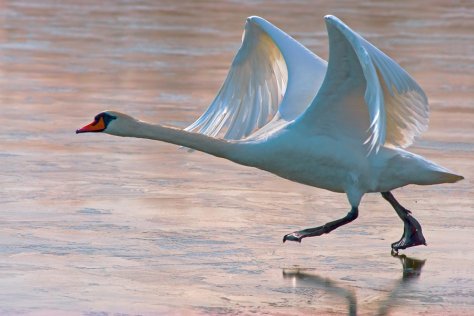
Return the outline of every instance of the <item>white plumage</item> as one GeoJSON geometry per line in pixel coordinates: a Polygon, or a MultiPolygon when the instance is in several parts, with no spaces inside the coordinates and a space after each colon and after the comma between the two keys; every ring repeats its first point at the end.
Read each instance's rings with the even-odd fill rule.
{"type": "Polygon", "coordinates": [[[234,59],[225,82],[206,112],[195,122],[185,129],[211,136],[222,135],[224,139],[243,139],[264,126],[266,131],[270,132],[272,126],[279,126],[278,121],[283,120],[287,122],[295,119],[310,103],[316,94],[322,82],[326,69],[326,62],[312,53],[298,42],[279,29],[260,17],[249,17],[245,26],[242,45],[234,59]],[[270,126],[266,126],[273,119],[270,126]]]}
{"type": "Polygon", "coordinates": [[[184,130],[142,122],[120,113],[108,111],[98,115],[94,122],[76,132],[103,131],[113,135],[154,139],[172,143],[198,150],[242,164],[265,170],[293,181],[337,192],[345,192],[352,208],[346,217],[322,226],[286,235],[284,240],[300,240],[305,237],[319,236],[355,219],[362,196],[369,192],[382,192],[405,223],[405,236],[391,247],[396,250],[424,243],[420,225],[395,199],[388,191],[410,184],[424,185],[459,181],[462,177],[419,156],[400,149],[411,144],[418,135],[427,128],[429,110],[426,95],[417,83],[394,61],[356,33],[334,16],[326,16],[330,50],[328,64],[285,33],[264,19],[257,17],[248,17],[241,47],[233,61],[227,77],[213,102],[199,119],[184,130]]]}
{"type": "MultiPolygon", "coordinates": [[[[210,136],[216,136],[225,129],[224,139],[242,139],[254,132],[260,136],[264,133],[258,131],[276,117],[270,125],[282,119],[288,122],[297,118],[312,103],[311,109],[305,115],[315,120],[325,111],[323,107],[328,106],[332,109],[325,114],[335,117],[339,115],[338,123],[343,124],[347,103],[345,99],[340,100],[341,109],[321,97],[314,100],[324,80],[324,94],[333,92],[348,97],[357,86],[350,87],[343,90],[344,84],[348,82],[346,75],[350,73],[354,82],[366,85],[364,97],[370,120],[366,128],[369,132],[365,141],[369,144],[368,150],[378,150],[382,145],[387,144],[404,148],[412,144],[415,137],[420,135],[428,126],[429,107],[426,95],[416,82],[394,61],[345,25],[342,21],[333,16],[326,16],[330,44],[329,71],[326,62],[311,52],[292,38],[262,18],[252,17],[247,19],[242,45],[235,57],[226,80],[216,97],[204,114],[185,130],[197,132],[210,136]]],[[[263,130],[272,133],[273,129],[267,127],[263,130]]],[[[333,132],[341,129],[336,125],[333,132]]]]}

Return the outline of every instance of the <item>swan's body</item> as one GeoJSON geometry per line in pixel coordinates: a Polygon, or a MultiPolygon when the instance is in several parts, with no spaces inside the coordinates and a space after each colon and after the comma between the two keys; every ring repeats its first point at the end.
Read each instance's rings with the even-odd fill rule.
{"type": "Polygon", "coordinates": [[[418,222],[393,197],[389,191],[410,184],[426,185],[459,181],[461,177],[419,156],[399,148],[409,146],[415,137],[426,129],[428,121],[428,104],[425,94],[415,81],[396,63],[333,16],[326,16],[330,48],[329,65],[286,34],[262,18],[252,17],[247,20],[242,46],[235,57],[227,78],[215,99],[206,112],[194,123],[184,130],[143,122],[117,112],[103,112],[96,117],[95,121],[77,132],[103,131],[112,135],[160,140],[201,151],[245,165],[265,170],[287,179],[316,187],[347,194],[352,209],[346,217],[322,226],[289,234],[283,239],[301,241],[303,237],[318,236],[356,219],[361,196],[369,192],[383,192],[383,196],[390,202],[405,223],[405,233],[401,240],[391,246],[396,250],[425,243],[418,222]]]}

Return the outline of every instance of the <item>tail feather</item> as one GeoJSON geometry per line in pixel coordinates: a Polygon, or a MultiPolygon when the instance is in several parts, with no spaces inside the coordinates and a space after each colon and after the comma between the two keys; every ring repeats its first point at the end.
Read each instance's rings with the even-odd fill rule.
{"type": "Polygon", "coordinates": [[[396,155],[391,160],[391,168],[394,168],[397,172],[401,181],[407,184],[430,185],[432,184],[455,183],[465,178],[463,176],[456,174],[441,166],[420,156],[400,149],[395,149],[396,155]]]}
{"type": "Polygon", "coordinates": [[[427,182],[425,183],[419,183],[422,184],[432,184],[451,183],[455,183],[465,178],[460,175],[454,173],[447,169],[432,162],[425,160],[423,162],[420,160],[417,162],[420,162],[422,167],[420,170],[426,170],[423,173],[424,176],[420,177],[421,182],[427,182]]]}
{"type": "Polygon", "coordinates": [[[442,182],[440,183],[454,183],[464,179],[464,177],[460,175],[455,174],[450,172],[445,172],[441,171],[440,173],[439,171],[440,178],[442,182]]]}

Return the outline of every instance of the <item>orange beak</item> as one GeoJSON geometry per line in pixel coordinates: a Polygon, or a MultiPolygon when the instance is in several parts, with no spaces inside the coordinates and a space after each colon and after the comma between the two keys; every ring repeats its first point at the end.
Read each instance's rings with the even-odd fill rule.
{"type": "Polygon", "coordinates": [[[105,123],[102,117],[100,117],[100,119],[89,124],[77,130],[76,131],[76,135],[77,133],[94,132],[101,132],[106,129],[105,123]]]}

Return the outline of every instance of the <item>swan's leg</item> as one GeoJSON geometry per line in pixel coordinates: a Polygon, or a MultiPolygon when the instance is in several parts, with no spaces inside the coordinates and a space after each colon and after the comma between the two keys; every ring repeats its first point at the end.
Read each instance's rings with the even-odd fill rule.
{"type": "Polygon", "coordinates": [[[382,196],[390,203],[404,223],[404,231],[402,236],[400,240],[392,244],[392,252],[398,253],[398,250],[419,245],[426,245],[425,239],[423,235],[421,226],[417,220],[412,216],[410,211],[406,209],[401,205],[398,202],[390,192],[381,192],[382,196]]]}
{"type": "Polygon", "coordinates": [[[333,230],[350,222],[354,220],[358,217],[358,207],[352,207],[351,211],[344,217],[340,219],[330,222],[326,223],[325,225],[313,228],[310,228],[298,231],[288,234],[283,237],[283,243],[287,240],[301,242],[302,238],[318,236],[329,233],[333,230]]]}

